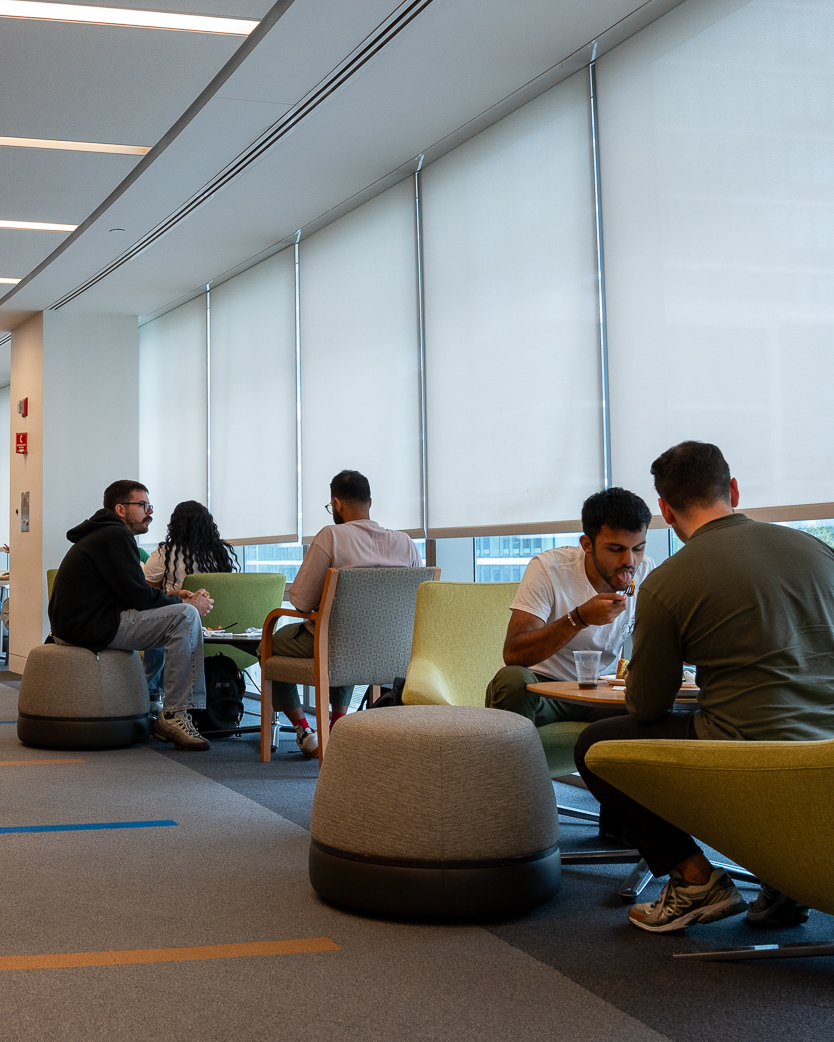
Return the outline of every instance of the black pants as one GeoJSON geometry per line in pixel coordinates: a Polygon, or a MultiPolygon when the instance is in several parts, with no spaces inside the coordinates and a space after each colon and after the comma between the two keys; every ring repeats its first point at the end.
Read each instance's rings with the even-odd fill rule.
{"type": "Polygon", "coordinates": [[[647,809],[606,781],[594,774],[585,764],[585,757],[591,746],[600,741],[644,739],[672,739],[697,740],[694,724],[694,711],[673,712],[653,723],[641,723],[630,716],[601,720],[587,726],[578,737],[574,752],[577,769],[591,792],[601,804],[601,814],[609,821],[615,821],[625,836],[638,850],[655,876],[665,876],[674,865],[701,851],[692,837],[647,809]]]}

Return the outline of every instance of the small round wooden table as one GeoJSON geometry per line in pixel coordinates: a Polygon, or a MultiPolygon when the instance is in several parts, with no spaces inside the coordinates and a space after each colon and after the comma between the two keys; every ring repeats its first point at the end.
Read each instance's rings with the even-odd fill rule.
{"type": "MultiPolygon", "coordinates": [[[[613,687],[601,680],[597,689],[581,689],[577,681],[559,682],[544,682],[528,685],[528,690],[542,696],[572,702],[594,705],[625,705],[625,686],[613,687]]],[[[686,687],[680,690],[676,700],[677,704],[697,704],[698,688],[686,687]]]]}

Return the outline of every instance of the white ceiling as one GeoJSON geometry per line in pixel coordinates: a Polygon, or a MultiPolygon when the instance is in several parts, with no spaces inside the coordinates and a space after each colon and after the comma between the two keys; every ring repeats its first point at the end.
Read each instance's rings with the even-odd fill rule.
{"type": "MultiPolygon", "coordinates": [[[[279,19],[250,38],[0,19],[0,135],[158,145],[146,158],[0,147],[0,218],[83,224],[74,235],[0,230],[0,276],[31,277],[0,300],[0,329],[10,329],[34,311],[47,309],[95,276],[174,213],[332,73],[387,20],[400,18],[421,0],[294,0],[279,19]]],[[[409,172],[422,152],[431,158],[588,60],[594,40],[605,50],[675,5],[677,0],[433,0],[394,38],[262,156],[162,236],[64,306],[67,312],[151,314],[271,249],[301,229],[309,229],[409,172]]],[[[264,0],[141,0],[139,7],[270,19],[264,0]]]]}

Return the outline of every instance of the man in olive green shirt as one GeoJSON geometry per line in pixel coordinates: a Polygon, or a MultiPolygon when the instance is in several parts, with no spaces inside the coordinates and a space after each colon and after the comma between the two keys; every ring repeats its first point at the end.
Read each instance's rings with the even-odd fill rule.
{"type": "MultiPolygon", "coordinates": [[[[747,906],[726,875],[709,863],[692,838],[594,775],[584,764],[586,751],[597,741],[638,738],[745,740],[814,740],[834,738],[834,551],[807,533],[754,521],[733,512],[739,501],[738,488],[718,447],[703,443],[686,441],[663,454],[652,465],[661,513],[686,545],[646,577],[638,594],[633,652],[626,685],[627,716],[593,723],[582,733],[576,747],[576,763],[589,788],[645,858],[656,877],[669,873],[670,879],[657,902],[632,907],[631,923],[647,930],[664,932],[742,912],[747,906]],[[684,662],[697,666],[698,708],[693,712],[673,711],[684,662]]],[[[807,920],[807,910],[767,886],[747,914],[750,922],[791,926],[807,920]]]]}

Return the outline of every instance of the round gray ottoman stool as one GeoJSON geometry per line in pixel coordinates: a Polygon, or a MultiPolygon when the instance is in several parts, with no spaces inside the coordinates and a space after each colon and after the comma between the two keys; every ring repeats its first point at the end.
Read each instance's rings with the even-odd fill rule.
{"type": "Polygon", "coordinates": [[[97,654],[84,648],[45,643],[29,652],[19,692],[17,731],[19,741],[31,746],[59,749],[96,749],[122,747],[147,739],[150,733],[149,696],[139,652],[104,650],[97,654]]]}
{"type": "Polygon", "coordinates": [[[374,913],[427,917],[499,915],[521,911],[550,900],[559,888],[561,870],[556,803],[541,742],[531,721],[508,712],[470,707],[408,706],[376,709],[346,716],[334,727],[326,751],[312,809],[309,872],[313,888],[327,901],[374,913]]]}

